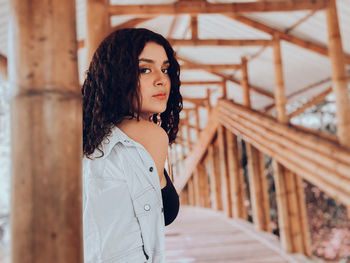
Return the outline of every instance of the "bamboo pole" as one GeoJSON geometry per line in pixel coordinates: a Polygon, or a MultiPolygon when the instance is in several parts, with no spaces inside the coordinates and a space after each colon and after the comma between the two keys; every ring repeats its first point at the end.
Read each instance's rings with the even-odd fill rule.
{"type": "MultiPolygon", "coordinates": [[[[203,162],[200,162],[197,169],[198,179],[199,192],[199,196],[200,202],[202,207],[208,207],[209,205],[209,201],[208,188],[209,190],[208,181],[208,177],[203,162]]],[[[197,142],[199,142],[200,127],[200,123],[199,108],[197,104],[195,108],[196,126],[196,132],[197,142]]]]}
{"type": "Polygon", "coordinates": [[[181,86],[186,85],[221,85],[222,82],[220,81],[183,81],[182,83],[181,81],[181,86]]]}
{"type": "Polygon", "coordinates": [[[4,56],[0,54],[0,75],[4,76],[2,77],[6,79],[8,78],[7,66],[8,62],[7,64],[7,58],[4,56]]]}
{"type": "Polygon", "coordinates": [[[207,97],[207,106],[208,116],[209,116],[211,109],[212,108],[210,100],[211,96],[211,92],[209,88],[208,87],[206,91],[207,97]]]}
{"type": "Polygon", "coordinates": [[[228,217],[232,217],[232,205],[231,194],[230,189],[231,189],[228,172],[227,165],[227,149],[226,145],[225,128],[221,125],[218,126],[217,135],[219,147],[219,159],[220,165],[221,191],[223,203],[223,208],[225,212],[228,217]]]}
{"type": "Polygon", "coordinates": [[[311,99],[296,110],[294,112],[290,113],[288,117],[291,118],[292,118],[299,115],[305,111],[307,109],[312,106],[317,104],[322,101],[332,92],[332,88],[330,87],[316,96],[311,99]]]}
{"type": "Polygon", "coordinates": [[[295,177],[297,192],[297,196],[298,200],[297,200],[299,215],[299,219],[301,227],[302,240],[303,244],[303,248],[304,254],[310,257],[311,257],[312,253],[311,246],[311,239],[310,232],[308,228],[308,225],[306,209],[306,201],[304,188],[302,184],[302,180],[300,176],[297,176],[295,173],[295,177]]]}
{"type": "MultiPolygon", "coordinates": [[[[253,28],[272,35],[276,33],[278,34],[281,40],[287,41],[293,44],[303,48],[314,52],[324,56],[329,56],[328,47],[323,45],[306,40],[284,32],[268,26],[260,22],[242,15],[228,14],[226,16],[240,22],[253,28]]],[[[344,54],[345,62],[350,65],[350,54],[344,54]]]]}
{"type": "Polygon", "coordinates": [[[192,15],[191,18],[191,28],[192,40],[197,40],[198,38],[198,19],[196,15],[192,15]]]}
{"type": "MultiPolygon", "coordinates": [[[[239,85],[240,85],[241,81],[231,76],[226,75],[215,71],[207,71],[215,75],[220,77],[225,81],[230,81],[239,85]]],[[[274,98],[274,95],[270,93],[270,92],[258,87],[251,85],[249,85],[250,90],[270,98],[274,98]]],[[[193,61],[186,59],[182,57],[178,57],[178,58],[187,63],[193,65],[201,65],[197,63],[195,63],[193,61]]]]}
{"type": "Polygon", "coordinates": [[[13,45],[9,54],[11,77],[10,81],[14,86],[14,96],[11,102],[12,171],[11,214],[11,263],[50,263],[83,262],[81,162],[82,152],[81,94],[78,80],[75,2],[67,0],[59,1],[13,0],[11,23],[15,34],[11,35],[13,45]]]}
{"type": "Polygon", "coordinates": [[[250,93],[249,89],[248,74],[247,63],[247,59],[244,57],[241,58],[242,76],[241,84],[243,91],[243,105],[250,108],[251,106],[250,93]]]}
{"type": "MultiPolygon", "coordinates": [[[[262,156],[257,149],[248,143],[246,143],[247,154],[248,158],[248,176],[250,188],[250,193],[252,206],[253,220],[259,230],[270,231],[269,201],[268,196],[266,179],[264,175],[264,170],[262,156]]],[[[249,86],[247,64],[247,59],[244,57],[241,58],[242,68],[242,77],[243,99],[244,106],[250,108],[251,104],[249,86]]]]}
{"type": "Polygon", "coordinates": [[[90,61],[95,51],[98,47],[100,43],[107,35],[110,31],[110,17],[108,12],[109,0],[86,0],[86,14],[87,36],[87,43],[88,61],[90,61]]]}
{"type": "Polygon", "coordinates": [[[342,147],[336,143],[332,140],[328,140],[324,138],[318,137],[298,129],[290,125],[286,126],[277,122],[272,118],[262,114],[260,112],[252,110],[248,110],[240,105],[232,102],[220,101],[218,105],[220,109],[226,109],[230,111],[229,115],[230,114],[238,115],[242,117],[250,123],[258,123],[261,128],[267,129],[266,131],[274,133],[277,136],[281,136],[281,135],[291,142],[294,142],[295,145],[299,145],[303,147],[302,151],[303,150],[310,148],[316,153],[317,158],[321,158],[321,162],[326,161],[320,155],[332,156],[332,159],[337,160],[336,167],[342,163],[349,165],[350,164],[349,155],[349,150],[342,147]]]}
{"type": "Polygon", "coordinates": [[[214,174],[216,183],[215,196],[216,194],[217,204],[217,210],[221,211],[224,210],[224,204],[222,192],[222,184],[223,184],[221,175],[220,154],[219,146],[218,135],[216,135],[216,140],[215,140],[213,145],[214,153],[214,174]]]}
{"type": "MultiPolygon", "coordinates": [[[[226,112],[221,111],[220,121],[237,134],[242,136],[256,147],[280,161],[290,169],[296,173],[317,186],[334,198],[346,204],[350,203],[350,194],[349,190],[350,184],[350,179],[343,176],[349,177],[347,173],[342,175],[333,173],[332,171],[333,167],[327,168],[311,160],[306,159],[305,157],[295,153],[293,148],[289,148],[278,143],[286,140],[280,135],[275,133],[273,134],[274,140],[272,141],[266,137],[266,136],[269,131],[262,132],[256,129],[258,125],[254,126],[248,125],[248,120],[240,120],[236,118],[237,116],[233,115],[232,112],[226,112]],[[254,138],[249,136],[251,130],[254,130],[254,138]],[[332,178],[326,175],[333,174],[332,178]],[[234,128],[230,127],[234,124],[234,128]]],[[[332,155],[329,151],[330,156],[326,158],[330,159],[332,155]]],[[[323,156],[318,156],[319,158],[323,156]]]]}
{"type": "MultiPolygon", "coordinates": [[[[186,70],[199,69],[208,71],[212,71],[230,69],[234,69],[238,70],[241,69],[241,65],[239,64],[195,64],[197,65],[191,64],[185,64],[181,65],[181,70],[186,70]]],[[[211,83],[217,84],[217,82],[213,82],[211,83]]],[[[204,82],[205,84],[209,82],[204,82]]],[[[199,83],[201,83],[200,80],[199,83]]]]}
{"type": "Polygon", "coordinates": [[[220,210],[220,199],[221,201],[220,195],[220,191],[218,194],[217,191],[217,182],[215,174],[216,174],[215,165],[214,147],[212,143],[211,145],[208,146],[208,155],[209,169],[210,167],[209,173],[210,193],[211,193],[210,197],[211,201],[211,207],[216,210],[220,210]]]}
{"type": "Polygon", "coordinates": [[[345,63],[343,54],[343,50],[341,37],[341,33],[339,27],[338,18],[335,0],[330,0],[329,3],[330,3],[329,7],[326,11],[326,18],[328,31],[329,45],[329,54],[331,62],[332,68],[332,85],[335,96],[337,109],[337,131],[340,143],[344,146],[350,148],[350,103],[348,91],[348,86],[346,78],[345,63]]]}
{"type": "Polygon", "coordinates": [[[222,97],[223,99],[227,99],[227,90],[226,81],[223,81],[221,86],[222,90],[222,97]]]}
{"type": "Polygon", "coordinates": [[[277,113],[277,120],[281,123],[286,123],[288,122],[288,118],[286,114],[286,109],[285,107],[286,103],[286,99],[284,87],[283,69],[282,64],[282,60],[280,42],[279,35],[275,33],[274,37],[273,52],[274,56],[275,78],[275,102],[277,113]]]}
{"type": "Polygon", "coordinates": [[[323,9],[327,7],[328,2],[323,0],[299,0],[297,1],[287,1],[265,2],[244,2],[226,3],[214,4],[204,1],[180,1],[173,4],[136,5],[111,5],[109,8],[110,15],[127,15],[146,14],[150,15],[181,14],[214,14],[212,13],[228,14],[246,12],[269,12],[290,11],[323,9]]]}
{"type": "MultiPolygon", "coordinates": [[[[196,193],[194,181],[193,175],[188,181],[188,186],[189,204],[195,206],[196,204],[196,193]]],[[[192,144],[190,134],[189,119],[188,112],[186,112],[185,122],[184,124],[186,127],[186,139],[188,152],[188,156],[190,153],[192,148],[192,144]]]]}
{"type": "Polygon", "coordinates": [[[247,219],[247,214],[244,205],[244,188],[243,190],[244,182],[243,175],[240,170],[239,151],[237,141],[237,136],[233,134],[230,130],[226,129],[227,145],[227,152],[228,164],[229,178],[231,189],[232,196],[231,194],[233,217],[236,218],[247,219]]]}
{"type": "Polygon", "coordinates": [[[168,39],[168,40],[172,46],[265,46],[270,45],[272,44],[271,40],[267,39],[168,39]]]}
{"type": "MultiPolygon", "coordinates": [[[[237,125],[229,118],[225,116],[220,117],[220,118],[225,127],[230,129],[231,131],[240,136],[246,141],[252,144],[261,151],[269,155],[277,160],[290,170],[296,173],[301,176],[306,180],[317,186],[322,190],[331,196],[335,199],[345,204],[350,204],[350,195],[347,189],[350,187],[348,180],[341,188],[338,186],[333,184],[333,180],[327,179],[320,177],[317,170],[315,172],[315,167],[309,167],[303,165],[308,164],[303,159],[293,155],[294,153],[275,144],[267,144],[263,136],[259,136],[251,137],[251,133],[248,128],[244,128],[242,124],[237,125]]],[[[335,176],[330,179],[338,179],[338,176],[335,176]]]]}

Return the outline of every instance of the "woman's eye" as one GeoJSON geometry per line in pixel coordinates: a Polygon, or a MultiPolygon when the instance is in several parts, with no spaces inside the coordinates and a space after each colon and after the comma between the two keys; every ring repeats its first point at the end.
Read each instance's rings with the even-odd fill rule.
{"type": "Polygon", "coordinates": [[[162,69],[162,71],[163,73],[168,74],[168,69],[166,68],[167,69],[162,69]]]}
{"type": "Polygon", "coordinates": [[[148,68],[141,68],[140,71],[140,73],[149,73],[152,71],[148,68]]]}

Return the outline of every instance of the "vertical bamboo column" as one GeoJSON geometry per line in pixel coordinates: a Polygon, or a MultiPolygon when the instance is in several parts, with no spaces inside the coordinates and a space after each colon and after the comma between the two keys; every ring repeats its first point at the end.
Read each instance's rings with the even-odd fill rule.
{"type": "Polygon", "coordinates": [[[191,18],[191,29],[192,39],[194,40],[198,39],[198,20],[197,15],[192,15],[191,18]]]}
{"type": "MultiPolygon", "coordinates": [[[[196,206],[201,206],[201,202],[200,185],[199,173],[198,169],[195,169],[192,176],[193,181],[194,195],[194,201],[196,206]]],[[[195,107],[193,111],[195,112],[196,115],[196,108],[195,107]]],[[[198,140],[198,133],[197,136],[196,140],[198,140]]],[[[188,120],[188,125],[189,123],[189,118],[188,120]]],[[[192,145],[191,148],[192,150],[192,145]]],[[[196,117],[198,116],[194,116],[196,117]]],[[[197,120],[196,121],[197,123],[197,120]]],[[[189,126],[190,128],[190,125],[189,126]]],[[[196,128],[197,130],[197,127],[196,128]]],[[[199,127],[198,128],[199,130],[199,127]]]]}
{"type": "Polygon", "coordinates": [[[329,54],[331,62],[332,68],[332,85],[335,96],[337,109],[337,127],[339,140],[342,145],[350,148],[350,105],[348,89],[348,85],[346,77],[345,65],[343,49],[342,44],[341,33],[339,27],[338,18],[335,0],[330,0],[328,9],[326,9],[326,18],[328,31],[329,45],[329,54]]]}
{"type": "Polygon", "coordinates": [[[63,0],[40,1],[36,0],[13,0],[11,22],[13,29],[12,39],[13,47],[9,56],[11,68],[10,80],[15,92],[11,104],[12,119],[11,123],[12,137],[12,176],[11,253],[12,263],[49,263],[83,262],[82,223],[82,198],[81,165],[82,151],[81,94],[78,81],[75,1],[63,0]]]}
{"type": "MultiPolygon", "coordinates": [[[[180,156],[181,156],[180,160],[181,164],[183,163],[185,158],[184,145],[183,127],[182,120],[180,120],[181,125],[179,129],[179,134],[178,136],[180,140],[181,152],[180,156]]],[[[181,192],[180,195],[182,203],[185,204],[189,205],[190,204],[189,199],[189,190],[188,183],[181,192]]]]}
{"type": "Polygon", "coordinates": [[[95,51],[98,47],[101,41],[106,37],[109,32],[110,28],[110,17],[108,12],[109,4],[109,0],[86,0],[86,9],[87,41],[86,45],[87,47],[88,61],[90,61],[95,51]]]}
{"type": "Polygon", "coordinates": [[[223,99],[227,99],[227,91],[226,82],[224,79],[221,85],[222,91],[222,97],[223,99]]]}
{"type": "MultiPolygon", "coordinates": [[[[290,253],[303,253],[310,256],[310,246],[309,231],[305,223],[306,217],[306,207],[304,195],[304,191],[297,189],[296,185],[302,185],[298,181],[297,176],[293,174],[287,169],[282,166],[278,162],[274,161],[274,173],[276,189],[276,197],[278,212],[278,216],[280,232],[280,239],[284,250],[290,253]],[[304,234],[296,233],[301,230],[307,232],[304,234]]],[[[285,110],[286,96],[285,98],[283,72],[281,52],[279,35],[275,34],[273,46],[274,52],[275,78],[275,102],[277,113],[277,120],[281,123],[288,123],[288,118],[285,110]]]]}
{"type": "MultiPolygon", "coordinates": [[[[188,181],[187,186],[188,184],[188,188],[189,204],[195,206],[196,204],[195,193],[195,189],[193,175],[188,181]]],[[[189,113],[187,110],[185,118],[186,133],[187,131],[186,138],[187,143],[188,155],[189,155],[192,148],[192,145],[190,133],[189,117],[188,114],[189,113]]]]}
{"type": "Polygon", "coordinates": [[[218,210],[222,210],[224,209],[222,191],[222,185],[223,183],[221,177],[221,172],[220,155],[219,144],[218,135],[218,131],[216,137],[212,144],[213,148],[213,165],[215,182],[215,186],[216,188],[214,189],[216,198],[216,203],[217,201],[216,208],[218,210]]]}
{"type": "Polygon", "coordinates": [[[231,130],[226,129],[227,147],[228,168],[230,185],[231,187],[231,197],[232,203],[233,217],[236,218],[247,219],[247,214],[244,205],[244,193],[243,189],[244,183],[243,175],[240,171],[239,151],[237,141],[237,136],[230,131],[231,130]]]}
{"type": "MultiPolygon", "coordinates": [[[[269,198],[267,187],[267,183],[266,178],[264,174],[264,165],[262,155],[255,147],[250,144],[246,142],[246,146],[248,161],[248,176],[250,188],[250,196],[252,207],[253,221],[259,230],[270,231],[269,198]]],[[[241,58],[242,68],[242,79],[241,83],[243,91],[243,102],[246,107],[251,107],[250,92],[249,87],[248,76],[247,59],[244,57],[241,58]]]]}
{"type": "Polygon", "coordinates": [[[286,98],[284,85],[283,68],[282,63],[281,48],[279,34],[276,33],[274,36],[273,43],[274,66],[275,74],[275,87],[274,91],[275,97],[275,102],[277,114],[277,120],[281,123],[288,123],[288,117],[286,113],[286,98]]]}
{"type": "Polygon", "coordinates": [[[4,79],[7,79],[8,77],[7,66],[8,68],[7,58],[3,56],[0,53],[0,75],[2,75],[4,79]]]}
{"type": "MultiPolygon", "coordinates": [[[[197,171],[198,180],[199,196],[199,202],[201,206],[205,207],[209,207],[210,203],[209,191],[208,178],[207,173],[205,167],[204,161],[203,161],[199,163],[197,171]]],[[[199,106],[197,104],[195,108],[196,124],[196,134],[197,140],[198,140],[200,132],[199,106]]]]}
{"type": "MultiPolygon", "coordinates": [[[[332,68],[332,85],[335,96],[337,109],[337,131],[340,143],[344,146],[350,148],[350,105],[348,89],[348,82],[346,74],[344,57],[341,34],[339,26],[336,2],[335,0],[330,0],[330,4],[326,12],[326,18],[328,31],[329,47],[329,54],[331,62],[332,68]]],[[[350,206],[347,206],[347,213],[349,219],[350,217],[350,206]]]]}
{"type": "Polygon", "coordinates": [[[228,175],[227,153],[227,149],[225,132],[225,128],[220,124],[218,127],[217,132],[219,148],[220,169],[221,187],[221,191],[223,203],[223,208],[225,212],[228,217],[232,217],[232,211],[231,188],[230,183],[228,175]]]}

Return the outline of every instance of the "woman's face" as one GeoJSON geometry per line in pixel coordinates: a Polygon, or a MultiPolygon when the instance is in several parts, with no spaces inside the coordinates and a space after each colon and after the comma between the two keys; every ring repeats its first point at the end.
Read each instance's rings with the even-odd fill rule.
{"type": "Polygon", "coordinates": [[[160,45],[153,42],[147,42],[138,59],[139,63],[140,76],[139,81],[141,97],[142,97],[141,110],[140,114],[142,118],[147,119],[152,115],[158,113],[165,112],[170,91],[171,83],[168,73],[169,63],[167,55],[163,47],[160,45]]]}

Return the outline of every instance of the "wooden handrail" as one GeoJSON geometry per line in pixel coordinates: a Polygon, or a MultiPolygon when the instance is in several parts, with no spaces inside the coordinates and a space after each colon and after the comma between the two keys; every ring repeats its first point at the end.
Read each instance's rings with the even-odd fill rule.
{"type": "Polygon", "coordinates": [[[260,113],[228,101],[220,100],[217,106],[219,111],[219,122],[232,132],[238,135],[258,149],[274,158],[286,167],[299,175],[306,180],[317,186],[334,198],[345,204],[350,204],[350,150],[341,146],[333,141],[327,140],[305,132],[290,126],[278,123],[274,120],[260,113]]]}
{"type": "Polygon", "coordinates": [[[181,177],[173,183],[179,194],[187,182],[191,177],[201,159],[207,150],[208,146],[210,145],[212,140],[215,135],[219,123],[218,114],[218,107],[214,107],[211,112],[210,117],[209,115],[207,126],[200,132],[198,140],[193,149],[189,155],[185,160],[185,164],[181,172],[181,177]]]}

